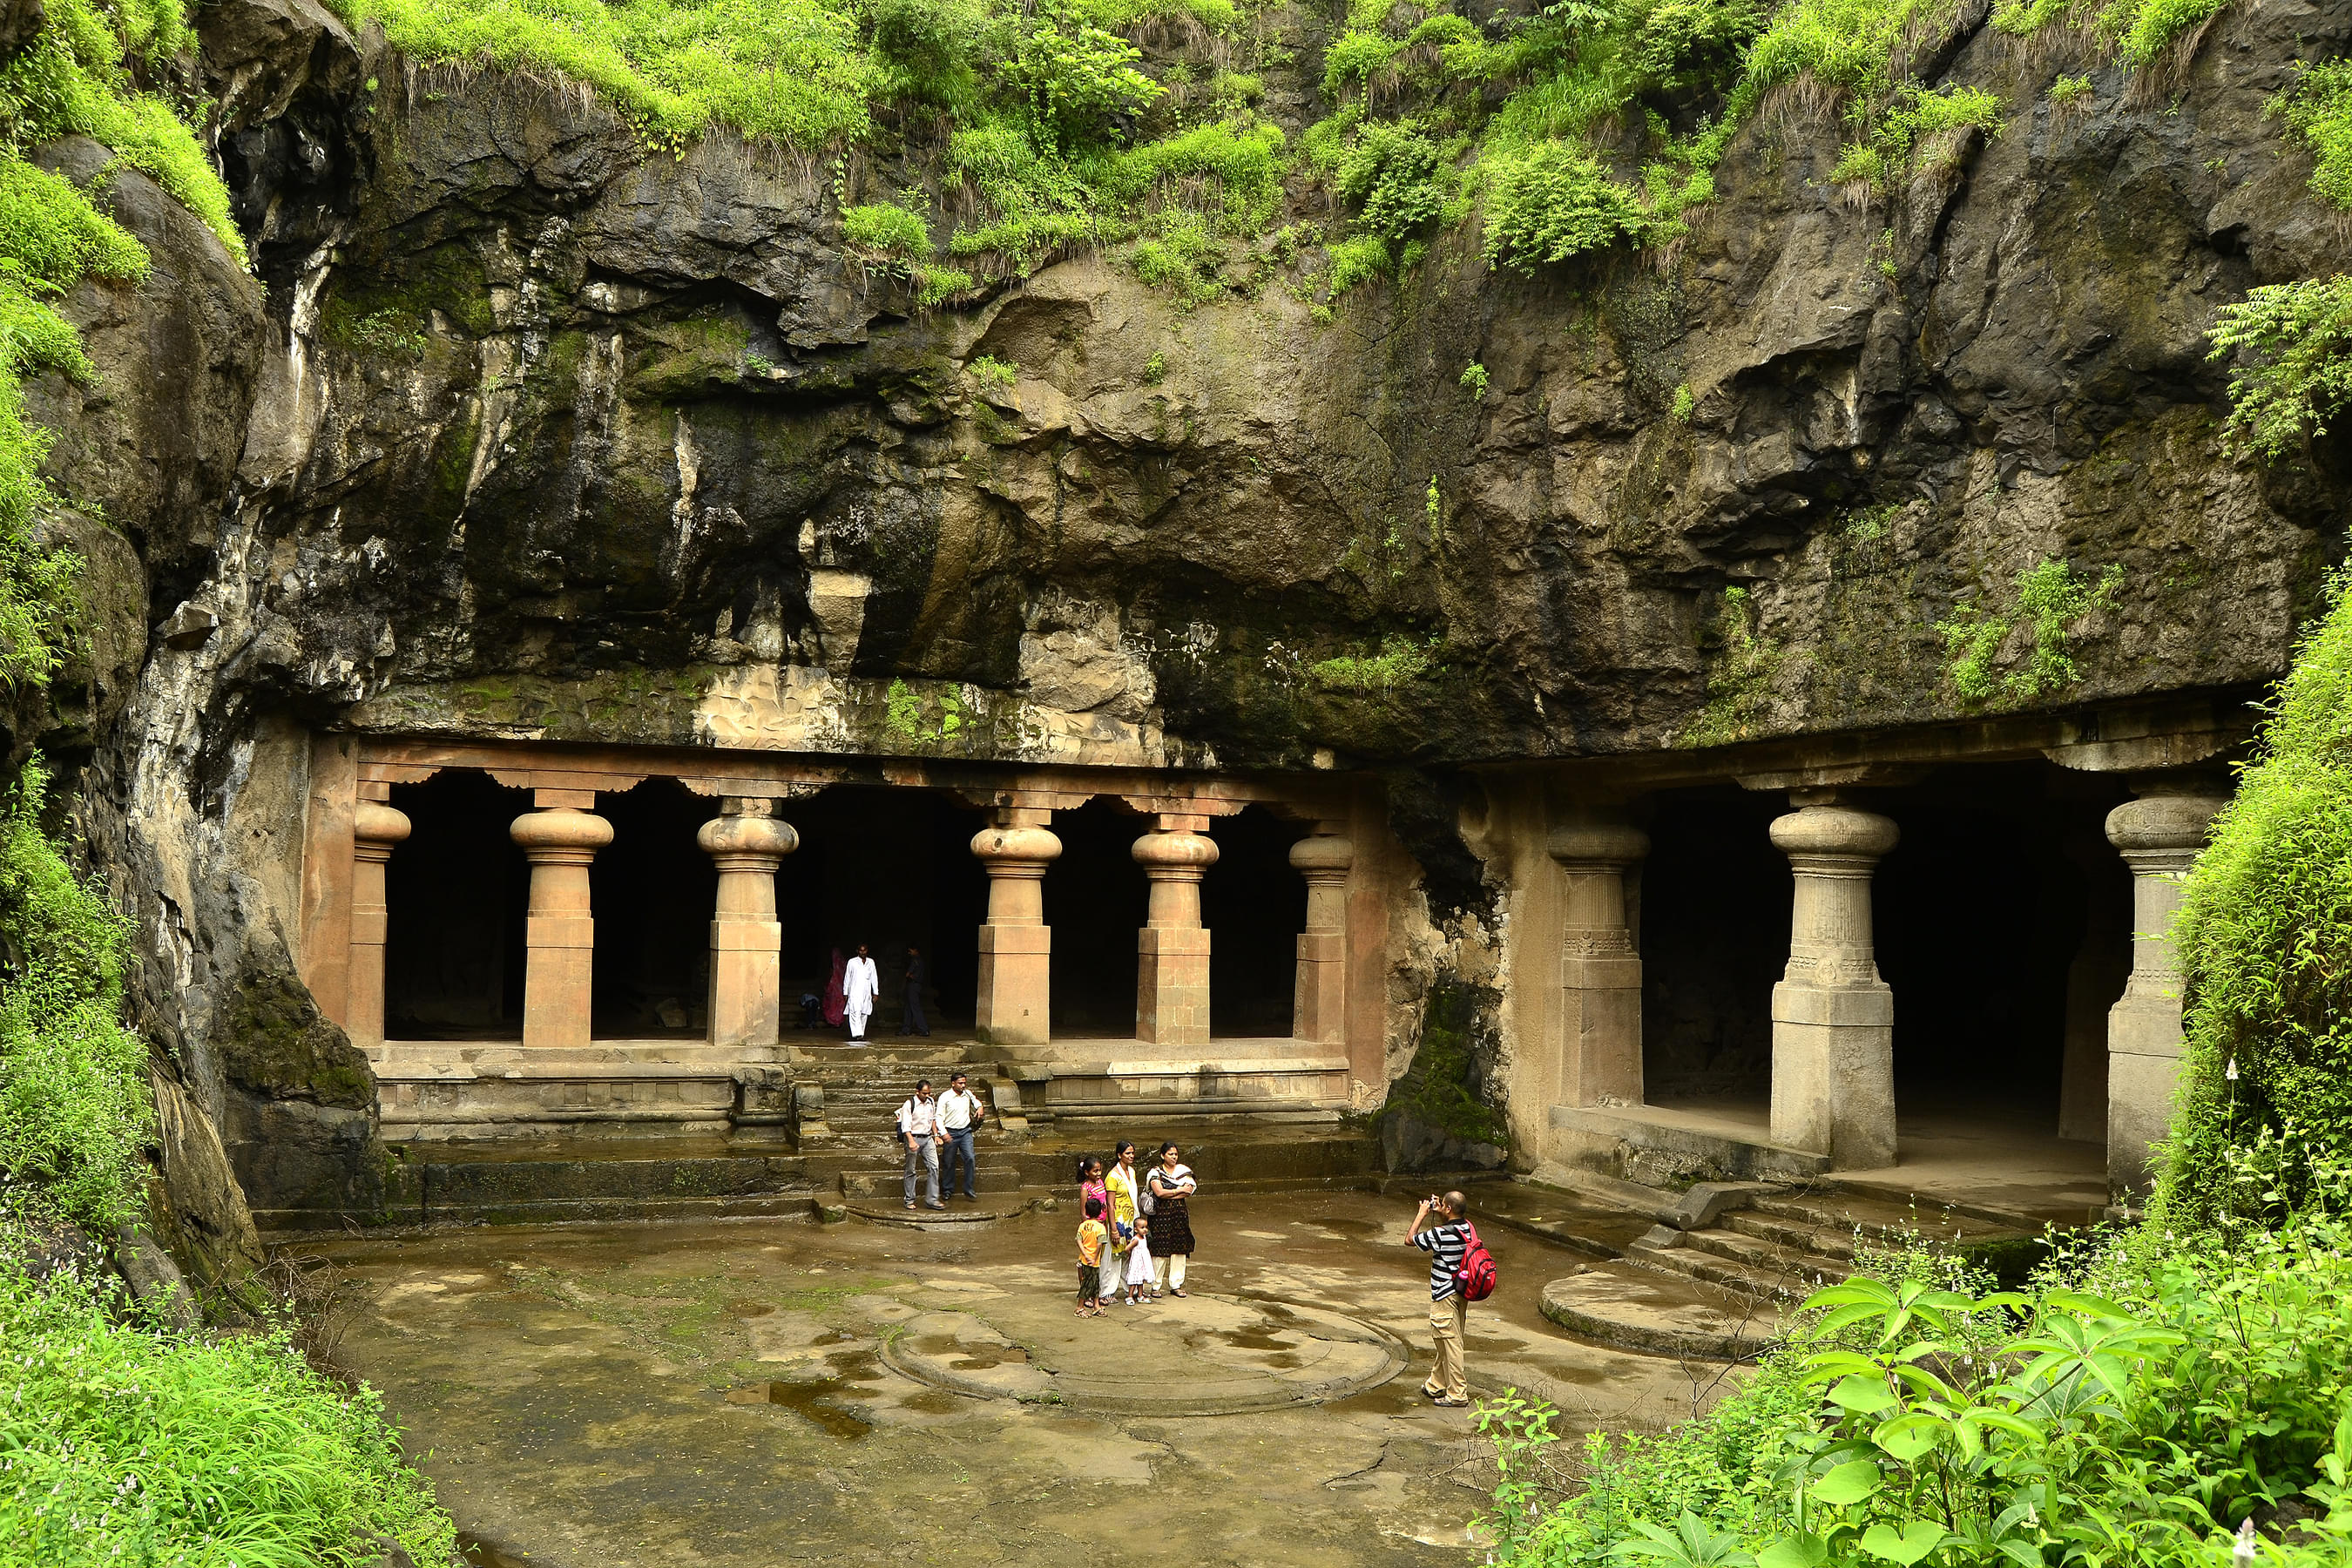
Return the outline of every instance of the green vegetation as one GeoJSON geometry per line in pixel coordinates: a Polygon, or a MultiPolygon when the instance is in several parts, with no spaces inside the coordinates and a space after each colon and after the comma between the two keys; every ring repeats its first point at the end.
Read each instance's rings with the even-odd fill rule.
{"type": "Polygon", "coordinates": [[[179,1337],[144,1324],[121,1295],[65,1272],[36,1283],[3,1237],[0,1240],[0,1568],[94,1568],[100,1563],[185,1564],[190,1568],[354,1568],[383,1560],[385,1543],[396,1542],[417,1564],[453,1561],[456,1531],[420,1477],[407,1467],[373,1391],[336,1384],[311,1369],[281,1331],[206,1341],[179,1337]]]}
{"type": "Polygon", "coordinates": [[[2238,1560],[2306,1568],[2340,1562],[2352,1534],[2352,1420],[2341,1405],[2352,1364],[2352,1226],[2343,1215],[2348,1184],[2339,1174],[2320,1201],[2279,1226],[2179,1239],[2143,1230],[2095,1241],[2016,1294],[1919,1249],[1865,1258],[1859,1275],[1809,1300],[1804,1322],[1750,1383],[1699,1418],[1653,1440],[1591,1440],[1582,1493],[1545,1512],[1540,1478],[1549,1413],[1513,1399],[1480,1412],[1505,1464],[1494,1528],[1510,1568],[1645,1561],[1684,1568],[1967,1568],[1991,1563],[2183,1568],[2228,1563],[2238,1521],[2299,1497],[2311,1511],[2300,1530],[2281,1525],[2238,1560]]]}
{"type": "Polygon", "coordinates": [[[1722,606],[1702,637],[1701,653],[1714,653],[1707,665],[1706,681],[1709,701],[1696,721],[1678,738],[1677,744],[1689,750],[1721,745],[1749,738],[1762,717],[1786,650],[1760,634],[1759,614],[1747,589],[1734,584],[1724,589],[1722,606]]]}
{"type": "Polygon", "coordinates": [[[971,359],[964,367],[967,373],[982,381],[1007,389],[1015,386],[1018,374],[1018,365],[983,354],[971,359]]]}
{"type": "Polygon", "coordinates": [[[1685,426],[1690,425],[1695,410],[1695,396],[1688,384],[1685,383],[1676,387],[1670,404],[1670,415],[1675,423],[1685,426]]]}
{"type": "Polygon", "coordinates": [[[1377,1121],[1406,1117],[1460,1141],[1508,1148],[1510,1141],[1507,1121],[1484,1097],[1480,1058],[1491,1055],[1491,1044],[1479,1035],[1481,1016],[1491,1016],[1493,992],[1445,976],[1433,984],[1424,999],[1421,1035],[1407,1071],[1393,1084],[1377,1121]]]}
{"type": "Polygon", "coordinates": [[[1489,375],[1484,365],[1474,362],[1465,367],[1458,380],[1458,385],[1469,394],[1474,401],[1483,399],[1489,384],[1489,375]]]}
{"type": "Polygon", "coordinates": [[[2014,604],[2000,611],[1989,610],[1971,601],[1962,601],[1935,628],[1946,642],[1948,680],[1964,701],[1977,705],[2001,695],[2018,702],[2034,701],[2076,681],[2080,675],[2071,655],[2071,626],[2084,616],[2111,606],[2122,583],[2122,567],[2112,565],[2095,578],[2077,573],[2064,562],[2051,557],[2017,574],[2014,604]],[[2001,650],[2021,621],[2031,629],[2031,648],[2024,666],[2000,677],[1994,670],[2001,650]]]}
{"type": "MultiPolygon", "coordinates": [[[[1422,679],[1436,667],[1442,639],[1434,634],[1423,641],[1392,632],[1384,637],[1379,652],[1339,656],[1317,662],[1307,667],[1307,674],[1326,688],[1360,694],[1385,692],[1422,679]]],[[[1437,495],[1433,479],[1432,497],[1437,495]]]]}
{"type": "Polygon", "coordinates": [[[2266,1134],[2292,1135],[2334,1155],[2352,1147],[2352,599],[2340,577],[2332,588],[2333,608],[2310,636],[2268,711],[2255,752],[2190,876],[2175,936],[2189,976],[2179,1106],[2156,1205],[2169,1225],[2208,1220],[2229,1204],[2217,1178],[2225,1151],[2266,1134]]]}
{"type": "Polygon", "coordinates": [[[2050,26],[2073,30],[2138,69],[2158,65],[2181,42],[2227,7],[2231,0],[1996,0],[1990,21],[1997,29],[2021,37],[2050,26]]]}
{"type": "Polygon", "coordinates": [[[10,957],[0,994],[0,1188],[38,1186],[55,1210],[100,1233],[137,1216],[153,1120],[145,1044],[121,1022],[128,932],[96,886],[75,873],[40,823],[48,780],[37,758],[23,767],[0,814],[0,931],[10,957]]]}
{"type": "Polygon", "coordinates": [[[2231,383],[2232,411],[2225,428],[2228,438],[2240,448],[2273,459],[2301,449],[2308,438],[2326,434],[2328,422],[2352,395],[2352,279],[2339,273],[2333,278],[2257,287],[2242,301],[2224,307],[2210,334],[2212,359],[2245,354],[2231,383]]]}

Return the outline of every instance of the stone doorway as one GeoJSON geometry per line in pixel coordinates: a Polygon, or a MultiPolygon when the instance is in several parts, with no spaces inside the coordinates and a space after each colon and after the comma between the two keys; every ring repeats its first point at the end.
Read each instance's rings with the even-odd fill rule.
{"type": "Polygon", "coordinates": [[[411,836],[386,862],[385,1025],[391,1037],[417,1040],[515,1039],[520,1036],[525,972],[525,922],[530,868],[509,833],[512,820],[532,809],[530,791],[500,786],[483,770],[452,768],[421,784],[393,785],[390,800],[413,824],[411,836]]]}
{"type": "Polygon", "coordinates": [[[1220,858],[1207,869],[1202,887],[1202,921],[1211,931],[1211,1028],[1213,1037],[1288,1038],[1293,1035],[1297,965],[1297,934],[1307,922],[1307,883],[1289,862],[1290,847],[1308,833],[1306,824],[1284,820],[1263,807],[1251,806],[1214,826],[1220,858]]]}

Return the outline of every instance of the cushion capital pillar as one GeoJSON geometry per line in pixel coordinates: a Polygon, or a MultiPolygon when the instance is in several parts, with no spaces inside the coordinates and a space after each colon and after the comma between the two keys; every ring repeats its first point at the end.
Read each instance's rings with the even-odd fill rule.
{"type": "Polygon", "coordinates": [[[1886,817],[1842,804],[1828,791],[1793,794],[1798,809],[1770,824],[1770,839],[1788,856],[1795,879],[1790,961],[1772,998],[1771,1139],[1783,1146],[1826,1153],[1843,1169],[1869,1169],[1893,1164],[1897,1152],[1892,1054],[1894,996],[1875,967],[1870,883],[1879,861],[1899,840],[1897,826],[1886,817]]]}
{"type": "Polygon", "coordinates": [[[1307,902],[1305,927],[1298,939],[1294,1000],[1294,1038],[1335,1046],[1346,1042],[1347,886],[1355,856],[1351,840],[1319,825],[1317,833],[1292,845],[1287,859],[1307,884],[1307,902]]]}
{"type": "Polygon", "coordinates": [[[556,805],[516,818],[509,834],[531,866],[527,926],[527,955],[522,1036],[524,1047],[585,1047],[591,1039],[593,928],[588,870],[597,851],[612,842],[614,831],[606,821],[575,806],[556,805]]]}
{"type": "Polygon", "coordinates": [[[999,1045],[1039,1045],[1050,1038],[1050,930],[1044,919],[1042,883],[1049,866],[1061,854],[1061,840],[1047,828],[1051,811],[1029,808],[1002,808],[995,823],[975,834],[971,846],[990,878],[987,921],[979,930],[979,978],[975,1011],[976,1033],[983,1042],[999,1045]]]}
{"type": "Polygon", "coordinates": [[[1130,856],[1144,869],[1149,884],[1148,924],[1139,931],[1137,1038],[1157,1044],[1203,1045],[1209,1040],[1211,933],[1201,925],[1200,886],[1207,868],[1218,860],[1220,849],[1205,834],[1206,817],[1161,816],[1153,830],[1134,840],[1130,856]]]}
{"type": "Polygon", "coordinates": [[[2202,775],[2184,778],[2138,777],[2132,782],[2141,797],[2115,807],[2105,819],[2106,835],[2133,872],[2134,903],[2132,967],[2124,993],[2107,1015],[2108,1089],[2106,1136],[2110,1188],[2119,1194],[2145,1188],[2151,1178],[2148,1149],[2168,1131],[2182,1042],[2182,998],[2171,929],[2181,902],[2183,877],[2203,847],[2211,820],[2227,802],[2221,786],[2202,775]]]}
{"type": "Polygon", "coordinates": [[[704,824],[698,833],[698,845],[711,856],[718,870],[718,891],[709,933],[709,1028],[711,1045],[730,1047],[768,1047],[778,1043],[781,1016],[781,924],[777,918],[774,877],[783,859],[799,847],[798,833],[790,824],[774,819],[770,800],[730,797],[722,803],[722,815],[704,824]]]}
{"type": "Polygon", "coordinates": [[[1540,1099],[1586,1106],[1608,1102],[1640,1103],[1643,1097],[1641,1013],[1643,969],[1626,919],[1625,873],[1648,855],[1649,838],[1642,830],[1608,816],[1591,814],[1556,826],[1547,837],[1546,851],[1559,866],[1567,880],[1562,920],[1558,1030],[1552,1042],[1552,1065],[1540,1099]]]}
{"type": "Polygon", "coordinates": [[[410,837],[412,826],[406,816],[390,805],[373,799],[360,799],[353,813],[354,855],[346,1019],[347,1033],[354,1045],[364,1050],[383,1043],[385,1006],[386,866],[394,848],[410,837]]]}

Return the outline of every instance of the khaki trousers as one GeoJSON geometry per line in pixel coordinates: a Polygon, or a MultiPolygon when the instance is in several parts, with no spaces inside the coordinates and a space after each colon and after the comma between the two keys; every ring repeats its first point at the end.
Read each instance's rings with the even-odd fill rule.
{"type": "Polygon", "coordinates": [[[1432,1301],[1431,1317],[1435,1364],[1426,1388],[1442,1391],[1445,1396],[1458,1400],[1467,1398],[1464,1350],[1467,1301],[1457,1293],[1432,1301]]]}

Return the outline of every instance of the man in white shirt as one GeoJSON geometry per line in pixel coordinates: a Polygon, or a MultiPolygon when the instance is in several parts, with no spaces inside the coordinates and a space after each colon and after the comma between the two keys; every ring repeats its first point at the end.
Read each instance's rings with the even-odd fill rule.
{"type": "Polygon", "coordinates": [[[960,1071],[952,1075],[950,1089],[938,1100],[938,1124],[946,1141],[943,1153],[945,1171],[941,1184],[946,1196],[952,1197],[957,1190],[959,1161],[961,1168],[961,1195],[969,1201],[977,1202],[974,1187],[976,1170],[973,1141],[984,1113],[980,1099],[969,1089],[967,1076],[960,1071]]]}
{"type": "Polygon", "coordinates": [[[912,1096],[900,1106],[897,1113],[897,1127],[906,1148],[904,1168],[904,1205],[910,1210],[915,1209],[918,1170],[924,1172],[928,1185],[925,1206],[935,1211],[946,1207],[940,1198],[939,1150],[942,1139],[938,1121],[938,1102],[932,1094],[929,1079],[919,1080],[912,1096]]]}
{"type": "Polygon", "coordinates": [[[846,966],[844,978],[845,1016],[852,1043],[862,1043],[865,1037],[865,1025],[873,1011],[879,989],[878,969],[866,944],[860,944],[846,966]]]}

